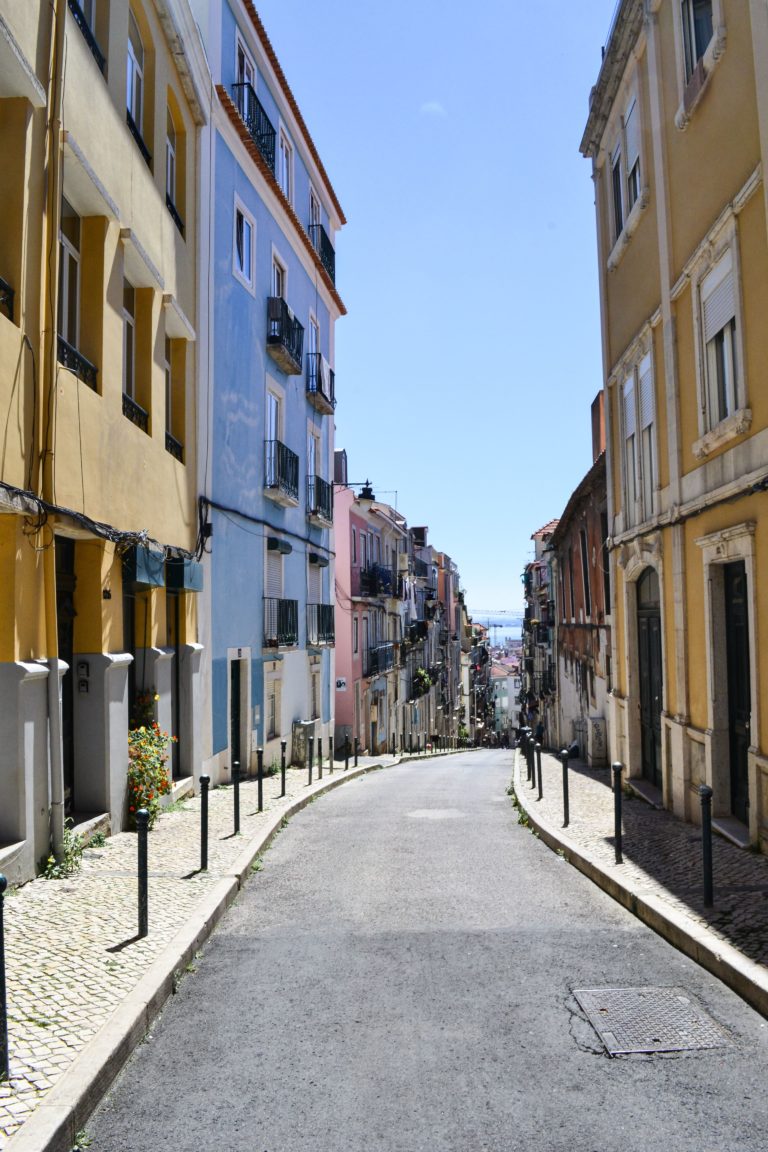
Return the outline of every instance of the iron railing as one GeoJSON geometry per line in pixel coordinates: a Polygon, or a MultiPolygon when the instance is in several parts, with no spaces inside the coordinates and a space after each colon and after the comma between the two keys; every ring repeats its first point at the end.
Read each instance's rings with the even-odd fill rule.
{"type": "Polygon", "coordinates": [[[68,6],[102,74],[104,73],[106,61],[105,57],[101,50],[89,25],[80,4],[75,0],[68,0],[68,6]]]}
{"type": "Polygon", "coordinates": [[[123,393],[122,400],[122,407],[123,415],[125,416],[144,432],[148,432],[149,428],[149,416],[148,412],[126,393],[123,393]]]}
{"type": "Polygon", "coordinates": [[[414,557],[413,560],[413,567],[414,575],[419,578],[426,578],[429,574],[429,569],[427,563],[418,558],[414,557]]]}
{"type": "Polygon", "coordinates": [[[184,237],[185,231],[184,222],[179,213],[173,201],[168,193],[166,193],[166,206],[176,226],[182,237],[184,237]]]}
{"type": "Polygon", "coordinates": [[[396,594],[397,582],[396,575],[391,568],[382,565],[374,564],[362,570],[361,575],[361,596],[373,596],[377,595],[392,596],[396,594]]]}
{"type": "Polygon", "coordinates": [[[126,109],[126,121],[130,131],[147,165],[151,168],[152,156],[142,136],[140,131],[131,114],[130,110],[126,109]]]}
{"type": "Polygon", "coordinates": [[[364,676],[370,676],[379,675],[395,667],[395,646],[393,642],[389,642],[371,648],[365,653],[364,666],[364,676]]]}
{"type": "Polygon", "coordinates": [[[264,597],[264,643],[266,647],[274,647],[294,645],[298,645],[298,601],[271,597],[264,597]]]}
{"type": "Polygon", "coordinates": [[[15,291],[4,279],[0,278],[0,308],[4,309],[9,319],[13,322],[14,303],[15,291]]]}
{"type": "Polygon", "coordinates": [[[98,369],[62,337],[58,335],[58,359],[59,363],[73,373],[81,380],[95,391],[97,390],[97,379],[98,369]]]}
{"type": "Polygon", "coordinates": [[[310,603],[307,607],[307,644],[311,646],[326,645],[333,645],[335,641],[335,619],[334,604],[310,603]]]}
{"type": "Polygon", "coordinates": [[[317,353],[308,353],[307,358],[307,392],[309,400],[317,410],[331,415],[336,406],[335,391],[335,374],[321,354],[317,353]]]}
{"type": "Polygon", "coordinates": [[[250,83],[239,83],[232,86],[233,100],[244,123],[254,143],[273,173],[275,169],[275,151],[276,133],[274,128],[250,83]]]}
{"type": "Polygon", "coordinates": [[[330,524],[333,520],[333,488],[331,484],[319,476],[314,475],[307,478],[307,500],[308,514],[319,518],[330,524]]]}
{"type": "Polygon", "coordinates": [[[267,440],[265,444],[265,487],[272,489],[277,489],[298,502],[299,495],[299,457],[278,440],[267,440]]]}
{"type": "Polygon", "coordinates": [[[268,306],[267,329],[267,349],[270,354],[287,374],[300,374],[302,370],[303,342],[304,328],[295,317],[282,297],[269,297],[267,302],[268,306]]]}
{"type": "Polygon", "coordinates": [[[166,431],[165,438],[165,442],[166,450],[180,462],[183,463],[184,452],[182,444],[168,431],[166,431]]]}
{"type": "Polygon", "coordinates": [[[335,285],[335,252],[331,240],[321,223],[310,224],[308,231],[312,243],[320,257],[321,263],[335,285]]]}

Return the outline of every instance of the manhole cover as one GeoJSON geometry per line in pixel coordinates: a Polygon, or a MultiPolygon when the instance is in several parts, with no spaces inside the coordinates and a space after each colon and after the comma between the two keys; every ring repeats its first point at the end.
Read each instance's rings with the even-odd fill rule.
{"type": "Polygon", "coordinates": [[[646,987],[642,988],[614,988],[574,990],[574,995],[611,1055],[681,1051],[723,1047],[730,1045],[726,1035],[683,988],[646,987]]]}

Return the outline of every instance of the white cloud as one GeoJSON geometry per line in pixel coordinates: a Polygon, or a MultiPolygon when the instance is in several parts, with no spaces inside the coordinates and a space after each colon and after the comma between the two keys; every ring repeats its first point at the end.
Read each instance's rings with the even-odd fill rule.
{"type": "Polygon", "coordinates": [[[445,108],[438,100],[432,100],[422,104],[419,110],[421,116],[441,118],[448,116],[445,108]]]}

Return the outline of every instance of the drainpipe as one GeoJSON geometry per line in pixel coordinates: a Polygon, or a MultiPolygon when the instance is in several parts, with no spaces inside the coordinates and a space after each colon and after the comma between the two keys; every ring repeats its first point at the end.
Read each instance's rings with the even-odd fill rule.
{"type": "MultiPolygon", "coordinates": [[[[53,503],[53,418],[57,355],[56,343],[57,331],[59,240],[62,175],[61,146],[61,125],[63,94],[63,61],[67,1],[55,0],[52,12],[52,38],[50,78],[48,90],[48,122],[46,168],[46,215],[43,228],[41,315],[41,429],[39,435],[40,457],[34,483],[44,499],[53,503]]],[[[59,859],[63,851],[65,823],[60,677],[66,666],[55,656],[49,656],[48,698],[51,820],[51,837],[54,854],[59,859]]],[[[46,648],[48,653],[58,653],[55,548],[52,544],[43,550],[46,648]]]]}

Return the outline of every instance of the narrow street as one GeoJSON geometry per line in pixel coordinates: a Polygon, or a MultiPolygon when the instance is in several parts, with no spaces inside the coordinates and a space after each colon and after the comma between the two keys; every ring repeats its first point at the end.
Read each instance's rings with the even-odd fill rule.
{"type": "Polygon", "coordinates": [[[470,1150],[546,1152],[758,1152],[768,1129],[768,1024],[725,987],[639,923],[521,826],[506,790],[511,776],[511,752],[490,751],[402,765],[366,776],[325,796],[290,820],[152,1031],[86,1128],[94,1152],[205,1152],[224,1148],[237,1152],[466,1152],[470,1150]],[[662,1055],[610,1057],[576,1001],[573,989],[682,987],[725,1032],[726,1047],[662,1055]]]}

